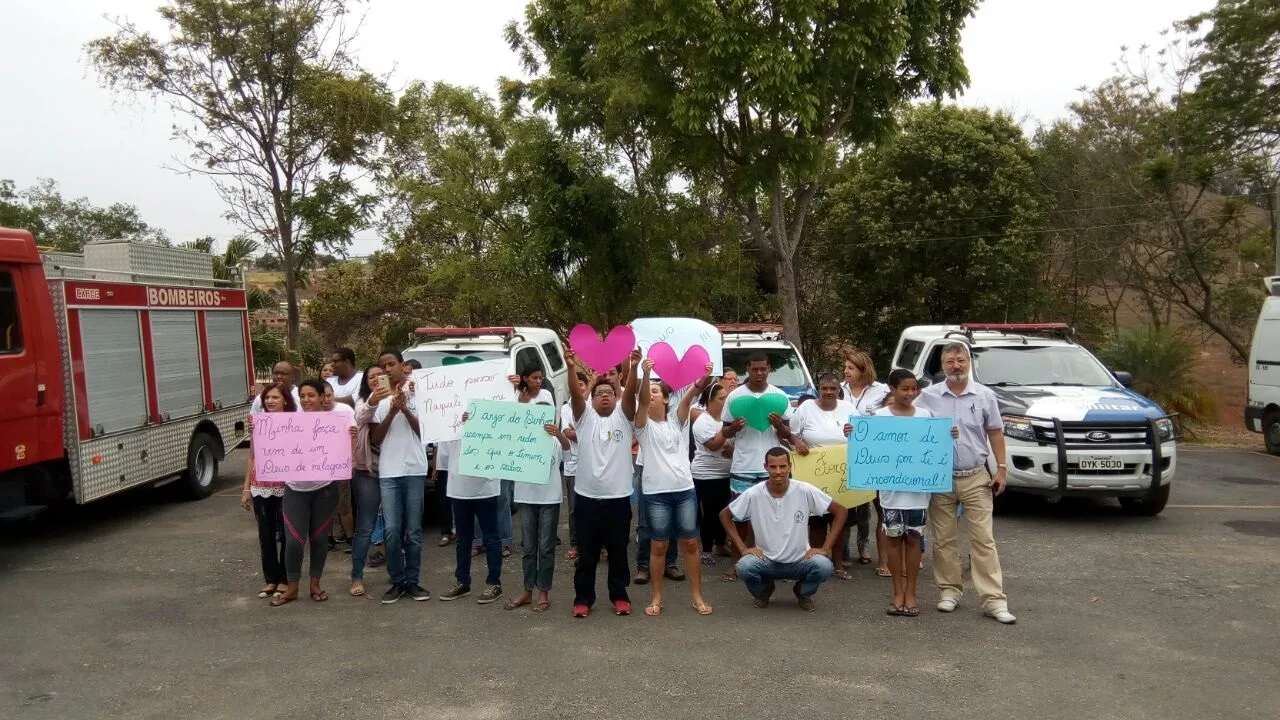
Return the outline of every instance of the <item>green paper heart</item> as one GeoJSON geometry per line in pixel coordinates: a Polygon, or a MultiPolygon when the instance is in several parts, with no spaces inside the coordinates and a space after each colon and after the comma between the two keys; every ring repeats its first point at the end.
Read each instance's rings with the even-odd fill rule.
{"type": "Polygon", "coordinates": [[[730,413],[736,418],[745,418],[746,425],[762,432],[770,428],[769,415],[775,413],[781,416],[789,406],[789,400],[786,395],[770,392],[760,396],[744,395],[735,398],[730,405],[730,413]]]}
{"type": "Polygon", "coordinates": [[[462,358],[454,356],[447,356],[442,361],[442,366],[449,366],[474,362],[480,362],[481,358],[470,356],[462,357],[462,358]]]}

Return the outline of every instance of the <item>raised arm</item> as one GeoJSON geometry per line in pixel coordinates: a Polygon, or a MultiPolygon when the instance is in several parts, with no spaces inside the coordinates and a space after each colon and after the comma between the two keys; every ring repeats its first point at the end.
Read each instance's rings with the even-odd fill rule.
{"type": "Polygon", "coordinates": [[[570,403],[573,423],[579,421],[585,410],[586,402],[585,391],[576,380],[577,365],[576,356],[572,350],[566,350],[564,354],[569,379],[570,403]]]}
{"type": "Polygon", "coordinates": [[[637,349],[632,351],[628,366],[628,375],[622,401],[622,411],[628,420],[634,421],[636,413],[636,396],[638,384],[638,374],[637,370],[640,364],[641,356],[640,351],[637,349]]]}
{"type": "Polygon", "coordinates": [[[677,413],[677,419],[682,426],[689,421],[690,414],[690,410],[694,397],[701,394],[710,383],[710,377],[713,365],[709,362],[706,367],[706,371],[703,377],[694,384],[691,391],[686,392],[682,397],[678,406],[677,413]]]}
{"type": "Polygon", "coordinates": [[[648,413],[651,402],[651,392],[649,388],[651,377],[651,373],[654,362],[649,359],[645,359],[642,364],[643,373],[642,380],[642,384],[643,390],[638,393],[637,402],[637,406],[634,418],[634,424],[637,429],[643,428],[648,423],[648,413]]]}

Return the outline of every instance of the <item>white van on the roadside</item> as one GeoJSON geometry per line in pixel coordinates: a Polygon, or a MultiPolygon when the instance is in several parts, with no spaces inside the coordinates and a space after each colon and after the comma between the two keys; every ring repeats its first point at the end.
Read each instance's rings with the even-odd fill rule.
{"type": "Polygon", "coordinates": [[[546,328],[520,327],[455,328],[424,327],[415,330],[420,342],[402,351],[405,360],[416,359],[427,369],[462,362],[484,361],[507,358],[509,374],[520,374],[529,369],[541,369],[544,376],[543,387],[551,392],[557,407],[568,400],[568,375],[562,342],[554,331],[546,328]]]}
{"type": "Polygon", "coordinates": [[[1244,413],[1245,426],[1250,430],[1262,434],[1267,451],[1273,454],[1280,454],[1280,276],[1264,278],[1264,287],[1267,293],[1255,327],[1251,345],[1248,367],[1248,398],[1244,413]]]}

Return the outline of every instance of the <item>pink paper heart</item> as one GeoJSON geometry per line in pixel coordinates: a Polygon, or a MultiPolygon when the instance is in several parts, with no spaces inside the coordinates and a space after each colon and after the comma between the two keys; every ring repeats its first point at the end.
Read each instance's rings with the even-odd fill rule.
{"type": "Polygon", "coordinates": [[[710,360],[709,355],[705,348],[699,345],[690,346],[682,358],[678,358],[673,348],[667,342],[659,342],[651,345],[647,357],[654,362],[654,369],[661,379],[674,389],[680,389],[693,384],[706,374],[706,368],[710,360]]]}
{"type": "Polygon", "coordinates": [[[609,331],[604,341],[601,341],[597,332],[591,325],[579,324],[572,328],[569,334],[569,343],[572,350],[583,363],[597,372],[602,374],[628,359],[636,344],[634,331],[627,325],[618,326],[609,331]]]}

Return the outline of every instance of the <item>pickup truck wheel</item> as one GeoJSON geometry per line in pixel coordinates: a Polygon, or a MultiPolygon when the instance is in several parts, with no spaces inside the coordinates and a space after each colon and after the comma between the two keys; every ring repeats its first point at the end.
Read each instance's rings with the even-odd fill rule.
{"type": "Polygon", "coordinates": [[[212,492],[214,483],[218,477],[219,451],[217,442],[208,434],[201,432],[194,435],[189,446],[187,466],[179,483],[182,495],[188,499],[197,500],[208,497],[212,492]]]}
{"type": "Polygon", "coordinates": [[[1269,454],[1280,455],[1280,414],[1273,410],[1264,414],[1262,421],[1262,427],[1265,445],[1269,454]]]}
{"type": "Polygon", "coordinates": [[[1119,500],[1122,507],[1131,514],[1136,515],[1153,517],[1161,513],[1166,506],[1169,499],[1172,483],[1161,486],[1156,492],[1140,497],[1120,497],[1119,500]]]}

